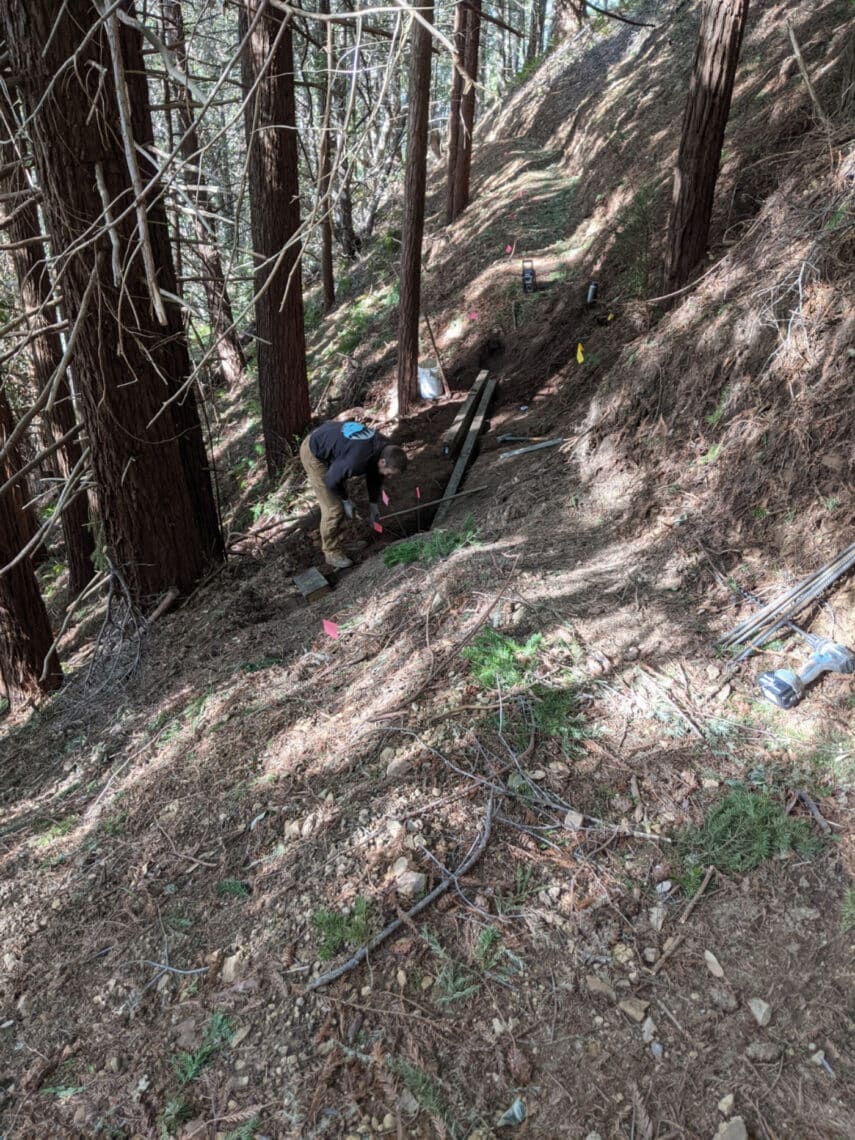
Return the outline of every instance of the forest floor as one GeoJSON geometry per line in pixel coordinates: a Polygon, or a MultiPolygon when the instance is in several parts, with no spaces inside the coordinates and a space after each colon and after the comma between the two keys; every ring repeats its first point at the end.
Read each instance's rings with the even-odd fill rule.
{"type": "MultiPolygon", "coordinates": [[[[219,398],[220,467],[231,527],[228,565],[140,638],[109,633],[92,653],[104,613],[94,605],[63,638],[68,685],[37,710],[4,719],[0,773],[0,1126],[5,1137],[457,1137],[838,1140],[855,1135],[855,748],[852,680],[827,675],[796,710],[781,712],[759,699],[756,673],[800,658],[798,645],[785,640],[734,672],[713,644],[750,609],[726,581],[770,597],[832,557],[852,538],[853,191],[837,141],[817,127],[782,25],[786,6],[826,110],[835,113],[846,3],[753,4],[719,190],[710,274],[670,312],[642,303],[655,292],[668,184],[697,24],[694,9],[651,2],[635,10],[661,27],[600,26],[562,46],[480,126],[471,208],[446,232],[437,170],[427,245],[427,299],[456,394],[389,428],[412,456],[407,476],[387,487],[395,510],[429,499],[448,475],[437,441],[480,367],[499,377],[500,389],[467,486],[487,488],[454,508],[442,550],[411,523],[374,537],[328,595],[306,606],[291,575],[320,561],[311,507],[296,469],[272,487],[259,472],[257,415],[247,392],[219,398]],[[362,963],[329,985],[311,986],[397,917],[401,926],[362,963]],[[562,447],[505,460],[502,434],[564,436],[562,447]],[[472,853],[477,861],[414,919],[406,912],[472,853]],[[521,294],[519,257],[534,258],[541,289],[521,294]],[[584,305],[589,279],[601,284],[597,306],[584,305]]],[[[382,422],[394,366],[393,221],[352,274],[349,296],[312,337],[318,395],[333,364],[349,361],[331,392],[333,411],[361,402],[382,422]]],[[[844,580],[806,622],[846,644],[855,645],[855,582],[844,580]]]]}

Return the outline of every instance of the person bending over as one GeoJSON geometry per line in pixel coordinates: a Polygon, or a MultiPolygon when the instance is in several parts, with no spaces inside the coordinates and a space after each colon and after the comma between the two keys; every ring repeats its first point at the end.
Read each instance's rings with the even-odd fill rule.
{"type": "Polygon", "coordinates": [[[406,469],[407,458],[403,449],[391,443],[388,438],[361,423],[330,421],[319,426],[304,439],[300,449],[300,456],[311,488],[318,500],[321,512],[320,537],[326,561],[336,569],[345,569],[353,564],[343,548],[343,522],[354,517],[354,507],[347,490],[347,480],[364,475],[370,504],[370,523],[379,519],[379,497],[384,478],[402,473],[406,469]]]}

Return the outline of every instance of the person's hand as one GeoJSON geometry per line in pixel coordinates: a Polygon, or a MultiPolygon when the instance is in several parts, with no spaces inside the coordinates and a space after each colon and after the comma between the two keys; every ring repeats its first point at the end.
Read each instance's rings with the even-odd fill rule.
{"type": "Polygon", "coordinates": [[[380,516],[380,509],[379,504],[375,502],[369,503],[370,509],[369,522],[373,524],[379,520],[380,516]]]}
{"type": "Polygon", "coordinates": [[[353,520],[355,511],[353,501],[346,499],[342,501],[343,510],[345,515],[348,520],[353,520]]]}

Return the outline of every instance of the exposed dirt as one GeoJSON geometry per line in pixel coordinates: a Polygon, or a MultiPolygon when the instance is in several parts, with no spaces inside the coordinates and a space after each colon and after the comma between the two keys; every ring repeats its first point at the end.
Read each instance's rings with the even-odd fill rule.
{"type": "MultiPolygon", "coordinates": [[[[267,497],[246,457],[253,432],[240,397],[222,405],[224,485],[232,510],[232,559],[186,605],[152,626],[131,679],[109,669],[133,661],[134,645],[112,642],[85,683],[101,615],[95,606],[63,640],[69,686],[37,712],[4,721],[0,838],[0,1108],[5,1136],[296,1136],[705,1138],[738,1115],[757,1139],[855,1136],[853,936],[840,915],[854,862],[852,680],[828,675],[792,713],[759,701],[754,676],[800,653],[789,642],[728,678],[711,644],[748,610],[714,575],[707,557],[748,588],[773,595],[851,542],[852,225],[839,151],[816,127],[782,27],[783,4],[754,4],[728,142],[710,276],[667,315],[640,300],[657,292],[655,266],[697,16],[692,6],[646,5],[668,25],[652,32],[616,26],[563,45],[481,130],[472,206],[448,234],[433,220],[427,294],[457,397],[389,427],[413,459],[407,475],[389,488],[393,510],[433,497],[449,473],[436,442],[479,368],[490,367],[502,383],[469,483],[490,488],[455,507],[449,530],[473,516],[477,539],[432,565],[386,568],[380,551],[398,538],[393,528],[370,542],[331,594],[306,607],[290,578],[319,559],[310,506],[296,470],[267,497]],[[690,914],[680,836],[737,784],[769,793],[819,840],[812,854],[781,853],[747,874],[716,874],[690,914]],[[493,799],[486,851],[462,881],[337,982],[313,991],[305,987],[459,865],[482,830],[493,799]],[[516,640],[542,635],[524,685],[482,687],[463,651],[485,627],[516,640]],[[505,461],[499,434],[563,435],[563,447],[505,461]],[[321,961],[322,910],[349,915],[351,944],[321,961]],[[568,734],[531,726],[545,693],[563,699],[568,734]],[[542,831],[544,797],[582,814],[583,822],[542,831]],[[519,256],[534,256],[542,289],[528,298],[519,289],[519,256]],[[526,1121],[496,1127],[518,1098],[526,1121]],[[833,831],[829,839],[797,792],[802,790],[833,831]],[[750,1012],[752,998],[772,1007],[767,1025],[750,1012]],[[584,305],[589,278],[601,282],[597,306],[584,305]],[[323,636],[322,618],[338,623],[338,641],[323,636]]],[[[826,108],[836,106],[846,4],[787,5],[826,108]]],[[[855,643],[855,588],[850,581],[807,621],[849,645],[855,643]]],[[[383,338],[364,355],[377,369],[367,394],[342,383],[341,402],[364,397],[381,423],[390,379],[383,338]]]]}

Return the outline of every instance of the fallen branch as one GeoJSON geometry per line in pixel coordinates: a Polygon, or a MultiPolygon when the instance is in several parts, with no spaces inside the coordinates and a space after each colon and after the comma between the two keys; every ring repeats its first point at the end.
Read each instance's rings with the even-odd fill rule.
{"type": "Polygon", "coordinates": [[[663,953],[651,968],[651,974],[655,976],[675,952],[685,939],[685,935],[681,934],[670,939],[663,953]]]}
{"type": "Polygon", "coordinates": [[[619,21],[635,27],[644,27],[655,28],[659,26],[648,22],[641,22],[622,15],[615,11],[610,11],[599,7],[587,0],[586,7],[599,14],[605,17],[619,21]]]}
{"type": "Polygon", "coordinates": [[[832,825],[825,818],[820,811],[817,805],[805,790],[797,790],[796,795],[797,801],[801,803],[808,810],[823,832],[830,833],[832,825]]]}
{"type": "Polygon", "coordinates": [[[400,928],[411,921],[451,887],[459,885],[459,880],[482,856],[489,840],[492,824],[494,801],[492,794],[486,808],[484,823],[481,834],[475,840],[469,852],[455,872],[441,882],[428,894],[400,917],[393,920],[368,943],[362,947],[345,963],[307,983],[306,990],[311,991],[329,984],[350,971],[367,959],[371,953],[400,928]]]}
{"type": "Polygon", "coordinates": [[[679,922],[681,925],[686,923],[708,886],[715,871],[714,865],[710,865],[707,869],[703,880],[698,890],[688,904],[680,917],[679,922]]]}
{"type": "Polygon", "coordinates": [[[787,19],[787,28],[797,63],[811,100],[817,112],[818,117],[823,127],[830,131],[833,125],[829,117],[824,110],[815,91],[791,23],[787,19]]]}

